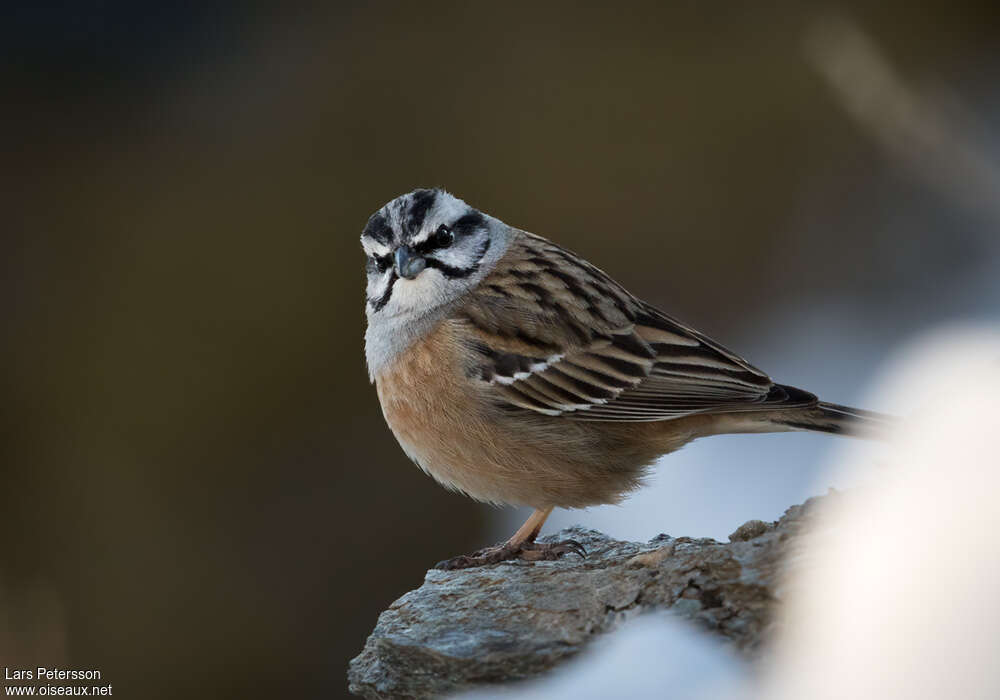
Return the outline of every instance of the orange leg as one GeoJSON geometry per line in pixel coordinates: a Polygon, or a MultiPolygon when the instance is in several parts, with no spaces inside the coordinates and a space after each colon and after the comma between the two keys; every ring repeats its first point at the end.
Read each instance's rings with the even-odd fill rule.
{"type": "Polygon", "coordinates": [[[537,537],[545,521],[552,511],[554,507],[550,506],[545,509],[536,509],[519,529],[508,539],[506,544],[511,545],[519,545],[525,542],[533,543],[537,537]]]}

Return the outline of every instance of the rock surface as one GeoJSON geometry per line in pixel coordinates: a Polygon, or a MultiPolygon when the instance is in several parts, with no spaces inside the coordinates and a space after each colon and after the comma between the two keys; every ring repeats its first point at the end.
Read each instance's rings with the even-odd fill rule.
{"type": "Polygon", "coordinates": [[[730,543],[661,535],[644,544],[616,541],[596,531],[573,527],[548,536],[541,541],[578,540],[588,551],[586,560],[570,555],[554,562],[506,562],[493,566],[454,571],[429,570],[421,587],[402,596],[382,613],[361,654],[349,663],[350,692],[370,698],[427,698],[488,684],[524,679],[539,674],[580,651],[595,636],[610,631],[626,619],[647,610],[668,609],[728,639],[739,651],[752,656],[767,635],[776,601],[776,587],[795,539],[818,498],[789,509],[777,523],[749,521],[730,535],[730,543]]]}

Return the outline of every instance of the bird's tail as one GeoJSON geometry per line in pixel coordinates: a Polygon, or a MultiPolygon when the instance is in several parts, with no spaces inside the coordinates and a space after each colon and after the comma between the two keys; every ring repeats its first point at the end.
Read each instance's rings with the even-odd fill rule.
{"type": "Polygon", "coordinates": [[[834,434],[870,438],[886,438],[895,427],[897,420],[891,416],[861,409],[821,401],[813,406],[795,410],[791,410],[775,416],[771,420],[791,430],[800,430],[824,432],[834,434]]]}

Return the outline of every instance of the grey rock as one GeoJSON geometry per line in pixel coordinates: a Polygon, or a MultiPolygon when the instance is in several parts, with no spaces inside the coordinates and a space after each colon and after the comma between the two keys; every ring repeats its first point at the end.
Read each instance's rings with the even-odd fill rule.
{"type": "Polygon", "coordinates": [[[749,520],[730,534],[728,538],[730,542],[747,541],[754,539],[766,533],[769,528],[773,527],[773,523],[766,523],[760,520],[749,520]]]}
{"type": "Polygon", "coordinates": [[[569,555],[555,562],[504,562],[493,566],[454,571],[429,570],[421,587],[402,596],[382,613],[361,654],[351,661],[348,675],[350,692],[369,698],[428,698],[489,684],[525,679],[540,674],[580,651],[596,636],[615,629],[624,620],[648,610],[667,609],[727,639],[738,651],[751,656],[759,650],[770,628],[783,561],[818,499],[790,508],[778,523],[748,522],[730,536],[730,542],[661,535],[644,544],[615,540],[597,531],[572,526],[541,540],[575,539],[587,548],[587,559],[569,555]]]}

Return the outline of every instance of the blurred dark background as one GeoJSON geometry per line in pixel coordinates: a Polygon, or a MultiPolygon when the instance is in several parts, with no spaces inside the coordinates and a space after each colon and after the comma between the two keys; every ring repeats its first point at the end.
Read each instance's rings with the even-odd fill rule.
{"type": "MultiPolygon", "coordinates": [[[[908,111],[880,126],[831,83],[814,39],[831,14],[861,28],[909,86],[959,120],[987,124],[1000,113],[996,2],[777,2],[766,5],[393,3],[13,3],[0,22],[3,244],[0,254],[0,386],[4,396],[0,468],[0,660],[4,666],[98,668],[122,697],[336,697],[346,694],[345,670],[384,607],[418,583],[432,562],[488,543],[491,509],[445,491],[408,462],[386,428],[363,362],[363,261],[357,238],[368,216],[386,201],[418,186],[443,186],[482,210],[576,249],[650,301],[733,345],[774,329],[773,309],[793,309],[809,328],[822,327],[831,304],[888,336],[902,336],[933,320],[993,311],[997,265],[989,166],[977,174],[984,187],[964,188],[962,162],[950,169],[916,136],[894,130],[908,111]]],[[[837,336],[801,350],[817,367],[848,351],[857,338],[837,336]]],[[[750,358],[768,370],[773,336],[750,358]]]]}

